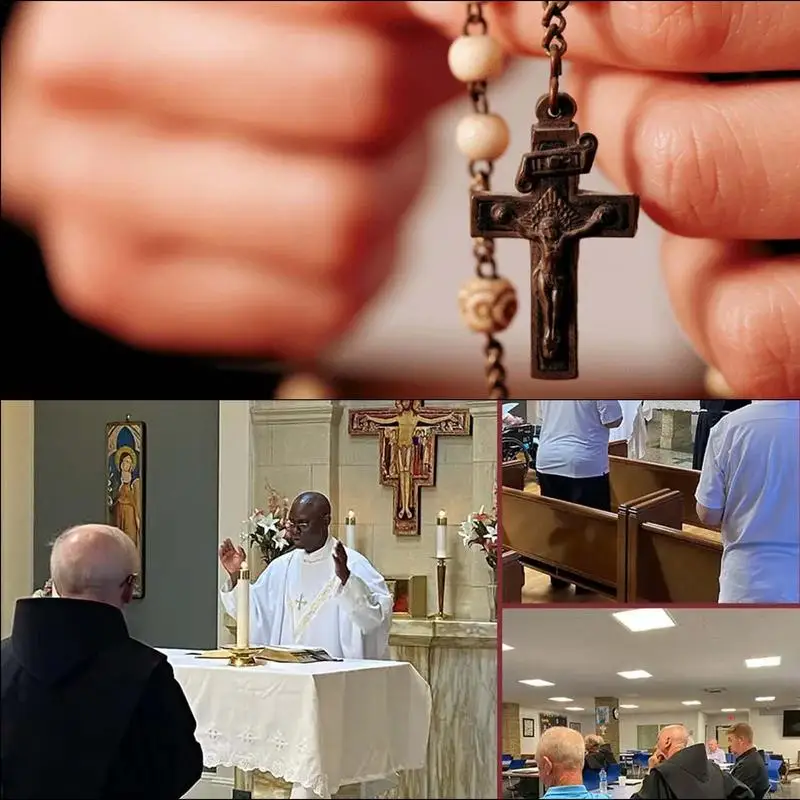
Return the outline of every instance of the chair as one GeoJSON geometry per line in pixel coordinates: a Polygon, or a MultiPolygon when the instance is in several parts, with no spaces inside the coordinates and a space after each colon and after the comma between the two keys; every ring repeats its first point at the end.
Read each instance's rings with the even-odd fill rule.
{"type": "Polygon", "coordinates": [[[773,759],[769,759],[767,766],[768,775],[770,787],[769,791],[772,793],[777,792],[780,781],[780,777],[779,773],[781,764],[783,762],[773,759]]]}
{"type": "Polygon", "coordinates": [[[583,773],[583,783],[586,789],[590,791],[595,791],[599,789],[599,771],[587,768],[584,768],[583,773]]]}
{"type": "Polygon", "coordinates": [[[619,763],[618,763],[607,766],[607,780],[609,784],[615,783],[619,783],[620,776],[621,772],[621,768],[619,763]]]}

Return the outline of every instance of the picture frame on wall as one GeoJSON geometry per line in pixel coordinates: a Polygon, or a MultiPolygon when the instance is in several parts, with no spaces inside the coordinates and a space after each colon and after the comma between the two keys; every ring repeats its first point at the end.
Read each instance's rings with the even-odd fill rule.
{"type": "Polygon", "coordinates": [[[567,718],[561,715],[546,713],[540,714],[540,736],[544,734],[550,727],[567,727],[567,718]]]}
{"type": "Polygon", "coordinates": [[[139,554],[140,569],[134,580],[133,597],[140,600],[145,595],[145,485],[146,427],[144,422],[127,420],[107,423],[105,432],[106,446],[106,523],[122,530],[133,542],[139,554]]]}
{"type": "Polygon", "coordinates": [[[535,722],[533,718],[522,718],[522,734],[523,738],[533,738],[535,735],[535,722]]]}
{"type": "Polygon", "coordinates": [[[582,731],[582,727],[581,723],[575,722],[570,722],[569,724],[569,728],[576,731],[579,733],[583,732],[582,731]]]}

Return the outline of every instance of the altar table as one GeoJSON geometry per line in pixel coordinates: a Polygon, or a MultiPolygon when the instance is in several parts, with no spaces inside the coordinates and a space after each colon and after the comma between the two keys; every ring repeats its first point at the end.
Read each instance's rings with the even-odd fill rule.
{"type": "Polygon", "coordinates": [[[197,719],[197,734],[206,767],[232,766],[246,772],[261,770],[292,783],[298,783],[322,797],[329,797],[345,784],[360,784],[388,777],[401,770],[419,769],[425,764],[431,715],[431,696],[429,687],[413,666],[405,662],[352,660],[306,664],[270,663],[252,667],[233,667],[221,660],[201,659],[189,654],[194,651],[163,649],[197,719]]]}

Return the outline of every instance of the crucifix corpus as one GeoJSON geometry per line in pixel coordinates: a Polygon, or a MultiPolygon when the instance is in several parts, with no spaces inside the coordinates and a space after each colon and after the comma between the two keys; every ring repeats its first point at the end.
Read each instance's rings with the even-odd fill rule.
{"type": "Polygon", "coordinates": [[[495,260],[494,239],[513,238],[529,240],[531,253],[531,376],[540,379],[574,379],[578,377],[577,270],[580,239],[591,237],[634,237],[638,225],[639,199],[636,195],[609,195],[579,190],[579,176],[590,173],[599,143],[594,135],[580,132],[574,120],[578,108],[572,97],[558,90],[563,58],[567,48],[563,34],[566,24],[563,13],[569,3],[543,1],[543,47],[550,59],[550,91],[538,99],[530,152],[523,155],[516,179],[517,195],[492,194],[489,187],[494,160],[504,153],[510,139],[504,119],[489,112],[485,86],[503,64],[500,46],[489,36],[482,3],[468,3],[464,34],[450,48],[450,67],[456,76],[467,83],[475,113],[461,121],[457,135],[461,149],[469,158],[472,177],[471,224],[477,275],[460,294],[461,312],[470,328],[487,335],[486,356],[490,396],[504,398],[508,396],[502,359],[503,350],[493,335],[509,326],[517,309],[513,284],[499,276],[495,260]]]}
{"type": "Polygon", "coordinates": [[[468,409],[444,407],[425,407],[422,400],[396,400],[394,408],[354,409],[349,412],[348,429],[352,436],[377,435],[379,447],[379,483],[393,488],[393,523],[395,535],[420,535],[419,501],[421,488],[435,485],[437,436],[471,436],[471,416],[468,409]]]}

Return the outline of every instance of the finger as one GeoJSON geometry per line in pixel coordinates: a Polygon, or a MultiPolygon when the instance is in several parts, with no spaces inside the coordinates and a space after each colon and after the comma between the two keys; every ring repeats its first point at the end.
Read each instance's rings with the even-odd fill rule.
{"type": "Polygon", "coordinates": [[[239,555],[242,559],[246,559],[246,555],[245,550],[241,547],[238,548],[238,553],[239,555]]]}
{"type": "Polygon", "coordinates": [[[101,219],[74,217],[54,219],[41,234],[52,286],[65,308],[83,321],[137,347],[169,351],[284,358],[303,362],[318,357],[323,349],[352,325],[361,306],[377,291],[394,261],[394,240],[387,240],[375,253],[375,261],[360,265],[347,280],[311,285],[301,276],[288,276],[277,271],[273,264],[202,255],[165,255],[141,253],[101,219]],[[123,285],[125,301],[120,307],[120,292],[123,285]]]}
{"type": "Polygon", "coordinates": [[[774,398],[800,395],[800,255],[770,256],[744,244],[697,240],[666,236],[662,258],[667,287],[678,321],[704,359],[720,372],[736,396],[774,398]]]}
{"type": "Polygon", "coordinates": [[[571,86],[578,102],[580,127],[597,135],[600,142],[598,161],[611,180],[641,195],[643,209],[662,227],[681,235],[708,238],[775,239],[795,236],[800,226],[796,197],[800,178],[800,159],[788,156],[796,150],[796,130],[800,123],[800,81],[779,81],[750,84],[710,84],[693,80],[610,70],[575,69],[571,75],[571,86]]]}
{"type": "Polygon", "coordinates": [[[447,40],[426,26],[402,27],[393,35],[366,27],[320,20],[318,24],[220,12],[217,3],[148,3],[141,13],[132,14],[129,2],[70,4],[68,9],[55,8],[45,17],[29,60],[29,71],[48,96],[59,103],[90,108],[123,105],[126,109],[243,133],[255,139],[269,137],[312,149],[339,144],[378,148],[396,143],[417,127],[421,115],[459,91],[446,66],[447,40]]]}
{"type": "MultiPolygon", "coordinates": [[[[569,59],[617,67],[672,72],[728,72],[794,70],[800,68],[800,50],[797,46],[797,31],[800,27],[800,2],[724,2],[657,0],[620,1],[573,3],[565,13],[569,59]]],[[[492,34],[512,52],[527,55],[542,55],[542,9],[540,3],[524,2],[487,4],[486,13],[492,34]]],[[[464,2],[410,2],[412,9],[452,37],[459,35],[465,19],[464,2]]]]}
{"type": "Polygon", "coordinates": [[[345,280],[352,269],[379,240],[392,233],[415,198],[422,183],[426,161],[424,134],[413,135],[400,149],[380,159],[330,158],[256,147],[245,142],[164,135],[149,128],[71,120],[52,119],[47,136],[40,142],[39,183],[48,199],[70,208],[79,205],[106,219],[132,225],[146,238],[189,244],[195,248],[273,260],[276,268],[296,276],[299,270],[316,279],[345,280]]]}

